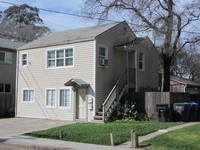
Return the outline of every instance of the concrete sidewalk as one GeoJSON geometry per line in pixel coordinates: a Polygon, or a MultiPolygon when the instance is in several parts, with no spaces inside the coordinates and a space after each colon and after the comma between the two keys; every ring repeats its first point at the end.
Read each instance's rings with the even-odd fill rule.
{"type": "MultiPolygon", "coordinates": [[[[43,150],[41,149],[50,150],[95,150],[129,150],[133,149],[131,147],[130,149],[131,143],[130,141],[125,143],[118,146],[113,146],[115,147],[109,146],[99,145],[82,143],[72,142],[56,140],[47,139],[30,137],[26,136],[3,136],[5,137],[0,137],[0,143],[2,143],[12,145],[18,147],[26,148],[30,150],[43,150]]],[[[194,122],[192,123],[186,123],[182,125],[171,127],[167,129],[160,130],[156,132],[149,134],[148,135],[139,137],[139,143],[150,139],[164,133],[178,129],[188,126],[199,124],[200,122],[194,122]]]]}

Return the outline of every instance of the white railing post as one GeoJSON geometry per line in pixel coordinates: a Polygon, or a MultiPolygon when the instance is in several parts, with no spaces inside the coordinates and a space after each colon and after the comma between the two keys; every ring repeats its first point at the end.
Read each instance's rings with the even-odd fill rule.
{"type": "Polygon", "coordinates": [[[105,106],[103,106],[102,114],[103,113],[102,115],[103,119],[102,117],[104,123],[105,121],[105,106]]]}
{"type": "Polygon", "coordinates": [[[109,111],[109,109],[112,105],[115,100],[119,101],[118,100],[120,89],[121,91],[123,87],[126,83],[127,81],[126,77],[127,77],[126,73],[127,75],[127,68],[121,75],[120,77],[113,88],[112,89],[111,91],[102,105],[103,109],[102,107],[103,111],[102,109],[103,112],[101,113],[103,113],[102,116],[103,121],[107,120],[106,119],[105,112],[106,114],[108,109],[109,111]]]}

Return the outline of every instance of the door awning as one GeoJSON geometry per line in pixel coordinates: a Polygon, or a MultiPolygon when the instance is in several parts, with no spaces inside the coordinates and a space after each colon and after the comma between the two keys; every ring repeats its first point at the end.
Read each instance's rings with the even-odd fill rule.
{"type": "Polygon", "coordinates": [[[87,87],[90,85],[88,83],[81,79],[75,79],[73,78],[71,79],[64,84],[66,86],[73,86],[75,88],[87,87]]]}

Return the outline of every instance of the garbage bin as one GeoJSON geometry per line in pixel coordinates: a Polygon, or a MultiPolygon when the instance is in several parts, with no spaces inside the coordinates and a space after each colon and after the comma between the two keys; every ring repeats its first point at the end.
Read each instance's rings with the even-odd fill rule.
{"type": "Polygon", "coordinates": [[[188,104],[189,108],[189,121],[197,121],[198,111],[198,107],[199,107],[198,103],[192,102],[193,101],[189,102],[185,102],[188,104]]]}
{"type": "Polygon", "coordinates": [[[162,122],[166,122],[168,119],[169,118],[168,111],[169,107],[168,109],[168,104],[158,104],[156,105],[157,117],[157,121],[162,122]]]}
{"type": "Polygon", "coordinates": [[[189,120],[190,111],[190,107],[188,103],[184,102],[182,103],[174,103],[173,106],[174,116],[173,114],[174,121],[181,121],[188,122],[189,120]]]}

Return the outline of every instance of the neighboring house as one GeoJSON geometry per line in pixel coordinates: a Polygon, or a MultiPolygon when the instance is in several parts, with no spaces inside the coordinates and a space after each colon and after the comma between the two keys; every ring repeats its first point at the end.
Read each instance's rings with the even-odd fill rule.
{"type": "Polygon", "coordinates": [[[200,84],[197,83],[191,80],[179,77],[171,76],[170,79],[170,92],[181,92],[193,94],[200,94],[200,84]]]}
{"type": "Polygon", "coordinates": [[[95,119],[107,119],[112,111],[112,106],[116,105],[124,94],[130,91],[136,92],[143,88],[158,88],[158,63],[157,52],[148,37],[144,38],[137,38],[125,21],[120,23],[106,24],[54,33],[52,33],[40,39],[34,41],[23,46],[18,49],[18,65],[19,65],[17,77],[18,77],[17,84],[17,117],[24,117],[40,118],[53,119],[79,121],[92,121],[95,119]],[[98,111],[101,109],[104,113],[98,111]]]}
{"type": "Polygon", "coordinates": [[[16,73],[16,58],[17,48],[23,45],[25,43],[19,42],[17,42],[2,38],[0,38],[0,117],[4,117],[8,116],[8,113],[9,109],[14,108],[15,96],[15,91],[16,73]]]}

